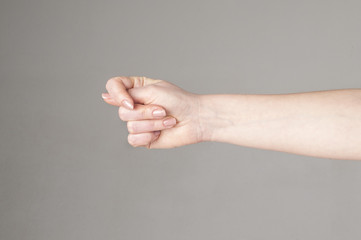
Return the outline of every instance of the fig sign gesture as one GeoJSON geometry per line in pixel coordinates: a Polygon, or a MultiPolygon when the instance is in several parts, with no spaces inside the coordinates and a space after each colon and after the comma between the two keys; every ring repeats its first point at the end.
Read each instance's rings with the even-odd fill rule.
{"type": "Polygon", "coordinates": [[[116,77],[109,80],[106,85],[109,94],[103,94],[104,100],[108,103],[119,107],[119,115],[121,119],[128,122],[127,126],[129,131],[128,142],[134,146],[145,146],[149,148],[169,148],[206,141],[214,141],[235,144],[243,146],[325,158],[361,160],[361,89],[346,89],[284,94],[225,94],[199,95],[188,92],[168,82],[144,77],[116,77]]]}
{"type": "Polygon", "coordinates": [[[102,96],[105,102],[119,107],[119,116],[121,120],[126,121],[129,133],[128,142],[133,146],[144,146],[148,148],[171,148],[189,144],[196,143],[201,141],[199,121],[198,120],[198,95],[187,92],[180,88],[166,81],[152,79],[144,77],[131,76],[129,77],[115,77],[108,80],[106,84],[107,93],[103,93],[102,96]]]}

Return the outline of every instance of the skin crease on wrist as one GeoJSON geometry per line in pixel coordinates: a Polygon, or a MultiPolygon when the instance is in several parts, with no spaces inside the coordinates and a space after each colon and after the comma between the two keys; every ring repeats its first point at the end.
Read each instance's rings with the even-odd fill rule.
{"type": "Polygon", "coordinates": [[[224,142],[244,146],[285,152],[309,156],[342,159],[361,160],[361,89],[349,89],[287,94],[254,95],[238,94],[201,95],[190,93],[169,82],[142,77],[116,77],[108,80],[106,86],[109,93],[104,100],[109,104],[120,106],[120,119],[128,121],[129,131],[128,141],[133,146],[144,146],[148,148],[171,148],[206,141],[224,142]],[[158,108],[166,111],[166,117],[156,117],[138,113],[151,111],[146,108],[158,108]],[[159,121],[167,117],[175,117],[175,125],[167,129],[164,125],[160,128],[159,121]],[[127,99],[135,106],[132,110],[123,105],[123,99],[127,99]],[[160,135],[155,135],[154,131],[160,131],[160,135]],[[138,132],[133,130],[138,128],[138,132]]]}

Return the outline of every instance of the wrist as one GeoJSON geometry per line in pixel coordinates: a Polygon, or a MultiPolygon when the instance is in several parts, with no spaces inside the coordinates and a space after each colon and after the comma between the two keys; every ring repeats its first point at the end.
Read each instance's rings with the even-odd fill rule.
{"type": "Polygon", "coordinates": [[[208,109],[209,107],[207,101],[209,97],[208,95],[197,95],[198,102],[197,100],[198,106],[198,126],[199,138],[200,136],[199,142],[204,142],[211,141],[212,137],[212,133],[209,128],[209,121],[207,121],[209,117],[210,116],[207,116],[208,109]]]}
{"type": "Polygon", "coordinates": [[[224,132],[227,127],[230,126],[230,120],[228,116],[227,109],[223,103],[227,100],[223,99],[226,95],[199,95],[198,113],[199,119],[199,126],[201,139],[201,142],[212,141],[220,141],[219,135],[224,132]]]}

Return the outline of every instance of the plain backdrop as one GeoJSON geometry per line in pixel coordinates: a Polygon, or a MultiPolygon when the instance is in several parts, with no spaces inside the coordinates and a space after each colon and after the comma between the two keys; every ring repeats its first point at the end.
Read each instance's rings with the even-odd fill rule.
{"type": "Polygon", "coordinates": [[[105,104],[100,96],[109,77],[136,75],[167,80],[193,93],[224,93],[271,94],[361,87],[361,1],[335,1],[311,0],[303,1],[185,0],[179,1],[95,0],[1,0],[0,5],[0,240],[83,240],[96,239],[119,240],[193,240],[262,240],[318,240],[361,239],[361,162],[315,158],[220,143],[201,143],[168,150],[151,150],[131,147],[127,142],[127,125],[118,118],[116,107],[105,104]]]}

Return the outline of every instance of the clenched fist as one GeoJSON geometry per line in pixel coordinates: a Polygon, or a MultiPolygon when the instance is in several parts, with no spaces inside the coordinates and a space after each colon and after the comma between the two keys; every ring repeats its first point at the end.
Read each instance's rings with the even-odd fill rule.
{"type": "Polygon", "coordinates": [[[202,133],[199,118],[199,95],[188,92],[166,81],[134,76],[129,77],[121,76],[109,79],[106,84],[107,93],[103,93],[102,98],[109,104],[114,105],[119,107],[119,116],[121,120],[126,121],[129,133],[128,138],[128,142],[133,146],[144,146],[148,148],[171,148],[196,143],[202,141],[202,133]]]}

